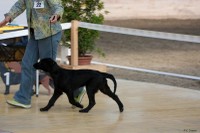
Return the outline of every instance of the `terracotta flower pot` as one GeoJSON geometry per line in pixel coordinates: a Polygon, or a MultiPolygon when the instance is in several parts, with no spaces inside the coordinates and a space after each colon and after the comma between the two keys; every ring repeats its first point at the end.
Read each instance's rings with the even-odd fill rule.
{"type": "MultiPolygon", "coordinates": [[[[86,56],[82,56],[78,57],[78,65],[90,65],[91,63],[91,61],[93,57],[92,55],[84,55],[86,56]]],[[[71,56],[67,56],[68,62],[69,60],[69,65],[71,65],[71,56]]]]}

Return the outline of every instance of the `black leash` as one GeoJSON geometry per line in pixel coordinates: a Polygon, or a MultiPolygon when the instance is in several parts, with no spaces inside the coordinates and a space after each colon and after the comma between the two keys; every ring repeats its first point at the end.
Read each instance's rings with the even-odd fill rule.
{"type": "Polygon", "coordinates": [[[50,23],[50,30],[51,38],[50,42],[52,50],[52,60],[53,58],[53,39],[52,35],[51,22],[50,23]]]}

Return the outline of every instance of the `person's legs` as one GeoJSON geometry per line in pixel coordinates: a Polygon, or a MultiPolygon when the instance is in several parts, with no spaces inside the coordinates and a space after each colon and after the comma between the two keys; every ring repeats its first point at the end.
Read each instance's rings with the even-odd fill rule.
{"type": "Polygon", "coordinates": [[[57,50],[59,42],[61,38],[61,32],[57,34],[47,38],[39,40],[35,40],[34,37],[31,37],[28,44],[27,45],[26,50],[24,56],[22,60],[22,73],[21,82],[19,90],[15,93],[14,100],[7,100],[7,103],[11,105],[17,106],[25,108],[29,108],[31,107],[31,103],[32,89],[35,82],[36,75],[35,70],[33,66],[38,60],[40,57],[40,59],[45,58],[52,58],[55,60],[56,58],[57,50]]]}
{"type": "MultiPolygon", "coordinates": [[[[35,70],[33,66],[38,60],[39,59],[47,58],[51,58],[55,60],[56,58],[57,53],[58,45],[61,39],[61,33],[62,32],[58,33],[57,34],[47,38],[39,40],[35,40],[33,36],[30,39],[26,47],[26,50],[24,56],[22,60],[22,64],[21,82],[19,90],[15,93],[14,97],[14,101],[11,101],[7,100],[7,103],[11,105],[17,106],[25,108],[30,108],[31,106],[31,99],[33,86],[35,82],[36,75],[35,70]]],[[[85,93],[85,91],[83,87],[80,87],[74,94],[75,99],[77,102],[81,102],[82,98],[85,93]]]]}
{"type": "Polygon", "coordinates": [[[34,63],[36,63],[39,57],[38,54],[38,41],[33,38],[35,37],[31,36],[31,38],[29,40],[28,44],[27,44],[25,53],[23,57],[21,67],[22,65],[21,77],[21,81],[19,90],[15,93],[14,98],[17,102],[19,102],[23,104],[30,105],[31,103],[31,97],[33,92],[32,90],[35,83],[35,79],[36,75],[35,70],[33,66],[34,63]]]}

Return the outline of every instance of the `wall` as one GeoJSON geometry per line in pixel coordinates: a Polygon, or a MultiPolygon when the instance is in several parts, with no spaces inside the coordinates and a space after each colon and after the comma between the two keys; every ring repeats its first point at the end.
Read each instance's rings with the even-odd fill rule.
{"type": "MultiPolygon", "coordinates": [[[[107,16],[106,14],[106,19],[129,19],[133,18],[146,19],[158,19],[167,18],[188,19],[200,19],[200,10],[199,6],[200,4],[200,0],[103,0],[105,3],[105,8],[110,12],[107,16]]],[[[0,22],[4,17],[4,15],[17,0],[0,0],[0,22]]],[[[21,14],[16,20],[15,18],[15,23],[19,23],[26,26],[26,22],[25,13],[21,14]]]]}
{"type": "Polygon", "coordinates": [[[153,19],[151,18],[157,19],[168,18],[187,19],[199,19],[200,17],[200,10],[199,6],[200,4],[200,0],[103,0],[105,4],[105,8],[111,13],[106,16],[106,19],[113,19],[140,18],[144,18],[149,19],[147,18],[153,19]]]}
{"type": "MultiPolygon", "coordinates": [[[[11,7],[17,0],[0,0],[0,20],[1,22],[4,18],[4,14],[9,11],[9,10],[11,7]]],[[[16,23],[22,25],[27,25],[25,11],[24,13],[15,19],[13,23],[16,23]]]]}

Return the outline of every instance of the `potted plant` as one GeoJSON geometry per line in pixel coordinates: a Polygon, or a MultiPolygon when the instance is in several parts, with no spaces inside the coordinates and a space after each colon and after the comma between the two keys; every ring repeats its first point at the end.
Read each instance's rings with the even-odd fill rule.
{"type": "MultiPolygon", "coordinates": [[[[100,0],[62,0],[64,8],[63,21],[64,22],[71,22],[72,20],[76,20],[84,22],[99,24],[102,24],[104,21],[104,14],[107,14],[108,12],[109,11],[104,11],[104,3],[100,0]]],[[[78,56],[81,57],[91,55],[91,52],[95,51],[96,52],[100,55],[103,56],[105,55],[100,48],[96,47],[95,42],[99,37],[99,31],[92,30],[83,28],[79,28],[78,31],[78,56]]],[[[70,47],[70,40],[71,36],[70,34],[70,30],[66,30],[65,32],[64,30],[64,40],[65,40],[63,44],[67,46],[68,47],[70,47]]]]}

